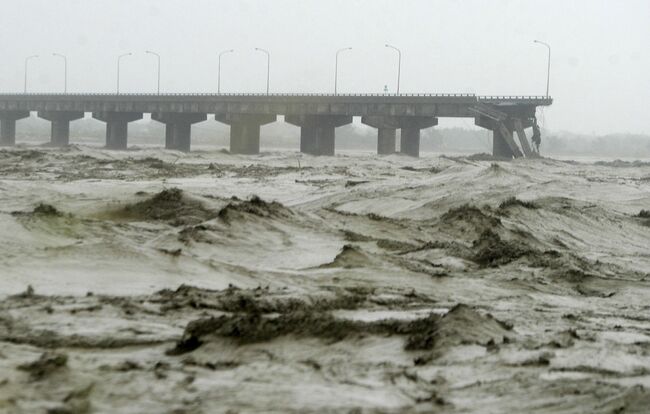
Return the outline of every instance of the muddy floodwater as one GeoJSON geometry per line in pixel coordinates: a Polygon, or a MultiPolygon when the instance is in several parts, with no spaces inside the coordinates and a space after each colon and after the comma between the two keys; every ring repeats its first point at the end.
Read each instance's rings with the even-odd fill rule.
{"type": "Polygon", "coordinates": [[[487,156],[451,157],[429,155],[419,158],[352,153],[329,157],[312,157],[289,152],[267,152],[257,156],[237,156],[214,150],[189,153],[144,149],[120,152],[72,145],[60,151],[27,146],[0,150],[0,413],[506,413],[647,413],[650,409],[650,163],[615,161],[592,163],[551,160],[496,161],[487,156]]]}

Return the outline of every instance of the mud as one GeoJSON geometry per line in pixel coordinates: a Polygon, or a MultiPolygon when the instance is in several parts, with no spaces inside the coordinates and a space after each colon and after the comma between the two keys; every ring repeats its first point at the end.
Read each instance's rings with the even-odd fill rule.
{"type": "Polygon", "coordinates": [[[280,203],[274,201],[270,202],[266,202],[256,195],[254,195],[248,200],[240,200],[236,197],[218,212],[218,217],[227,223],[235,219],[240,218],[244,215],[248,214],[257,216],[262,218],[284,216],[292,215],[292,212],[280,203]]]}
{"type": "Polygon", "coordinates": [[[142,149],[118,152],[73,145],[63,149],[17,148],[0,150],[0,360],[0,413],[332,412],[391,413],[430,412],[641,413],[650,405],[650,324],[647,301],[650,292],[649,167],[647,162],[608,161],[592,164],[545,159],[504,162],[485,154],[468,157],[382,157],[353,153],[323,158],[278,152],[251,157],[201,150],[191,153],[142,149]]]}
{"type": "MultiPolygon", "coordinates": [[[[193,351],[208,341],[210,336],[231,338],[239,344],[244,344],[270,341],[279,337],[290,335],[296,337],[314,337],[328,340],[330,344],[334,341],[341,341],[352,336],[359,337],[370,335],[386,336],[399,335],[407,335],[405,350],[430,350],[440,343],[447,343],[449,337],[442,340],[447,323],[437,326],[441,316],[434,314],[411,321],[382,320],[375,322],[365,322],[337,319],[330,313],[310,308],[306,308],[297,311],[293,310],[276,316],[269,316],[255,310],[237,314],[197,320],[190,322],[187,326],[180,341],[167,354],[177,355],[193,351]]],[[[472,336],[482,336],[475,332],[463,334],[463,343],[481,343],[479,339],[472,336]]],[[[455,318],[455,314],[459,312],[457,307],[452,310],[448,320],[455,318]]],[[[466,326],[470,330],[475,331],[474,326],[466,326]]],[[[483,338],[485,344],[492,340],[483,338]]],[[[457,325],[465,325],[466,320],[457,325]]],[[[462,330],[464,326],[457,326],[462,330]]],[[[455,337],[459,336],[456,332],[455,337]]]]}
{"type": "Polygon", "coordinates": [[[507,264],[523,256],[536,254],[536,252],[530,248],[514,242],[509,241],[505,241],[496,233],[490,229],[486,229],[473,244],[474,255],[471,259],[483,267],[497,267],[501,265],[507,264]]]}
{"type": "Polygon", "coordinates": [[[364,302],[371,299],[371,292],[365,289],[343,288],[334,288],[326,290],[317,295],[305,295],[298,297],[290,293],[276,292],[271,293],[268,288],[240,289],[233,286],[221,291],[204,289],[185,285],[181,285],[177,290],[163,290],[158,292],[149,300],[153,303],[160,304],[162,311],[175,310],[181,310],[185,308],[218,310],[224,312],[234,313],[243,312],[261,314],[266,314],[309,311],[314,312],[320,312],[339,309],[356,309],[362,306],[364,302]]]}
{"type": "Polygon", "coordinates": [[[501,226],[501,222],[500,218],[493,216],[489,211],[487,212],[475,206],[467,204],[450,210],[441,216],[441,220],[443,228],[453,228],[453,230],[464,234],[468,237],[474,238],[478,237],[487,231],[492,230],[501,226]]]}
{"type": "Polygon", "coordinates": [[[529,201],[524,201],[520,200],[515,197],[510,197],[499,204],[499,210],[507,210],[512,207],[518,206],[529,209],[536,209],[540,207],[536,203],[529,201]]]}
{"type": "Polygon", "coordinates": [[[354,268],[363,267],[370,264],[370,258],[364,253],[350,244],[346,244],[337,255],[332,262],[319,266],[322,268],[333,268],[340,267],[349,269],[354,268]]]}
{"type": "Polygon", "coordinates": [[[29,373],[30,379],[34,381],[43,379],[62,369],[66,366],[68,359],[67,355],[58,353],[47,352],[42,354],[40,358],[33,362],[20,365],[16,368],[29,373]]]}
{"type": "Polygon", "coordinates": [[[121,209],[109,214],[110,218],[136,220],[149,220],[164,221],[173,226],[191,225],[203,222],[215,216],[215,212],[205,208],[202,202],[187,196],[183,194],[183,191],[177,188],[166,189],[143,201],[132,204],[128,204],[121,209]]]}

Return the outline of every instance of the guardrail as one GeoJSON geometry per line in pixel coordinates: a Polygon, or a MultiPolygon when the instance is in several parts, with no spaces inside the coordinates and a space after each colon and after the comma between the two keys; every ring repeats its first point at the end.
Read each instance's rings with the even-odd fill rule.
{"type": "MultiPolygon", "coordinates": [[[[57,99],[68,101],[76,99],[85,101],[104,98],[114,102],[132,98],[136,101],[148,100],[166,102],[174,102],[174,98],[183,101],[190,101],[194,98],[203,103],[222,98],[228,102],[240,98],[244,99],[257,98],[263,102],[271,103],[282,98],[295,99],[299,103],[301,98],[323,98],[326,103],[344,103],[365,98],[386,98],[378,102],[397,104],[404,103],[427,103],[426,98],[448,98],[452,104],[457,98],[459,103],[478,103],[482,102],[497,104],[517,103],[531,105],[552,105],[553,99],[549,96],[523,95],[480,95],[460,93],[412,93],[392,94],[364,93],[342,94],[304,93],[223,93],[219,94],[211,93],[165,93],[161,94],[149,93],[42,93],[31,92],[33,93],[0,93],[0,99],[8,102],[21,100],[34,101],[42,98],[45,102],[57,99]],[[409,98],[425,98],[424,102],[419,99],[415,102],[407,100],[409,98]]],[[[370,103],[374,103],[378,100],[372,99],[370,103]]]]}
{"type": "Polygon", "coordinates": [[[38,93],[34,92],[26,93],[4,93],[0,92],[0,96],[98,96],[136,96],[159,97],[195,96],[210,97],[232,96],[236,97],[241,96],[266,97],[475,97],[475,94],[429,93],[404,93],[400,94],[380,93],[359,93],[337,94],[309,93],[272,93],[268,94],[264,93],[222,93],[218,94],[214,93],[163,93],[159,94],[153,93],[55,93],[38,93]]]}
{"type": "Polygon", "coordinates": [[[478,100],[552,100],[551,96],[477,96],[478,100]]]}

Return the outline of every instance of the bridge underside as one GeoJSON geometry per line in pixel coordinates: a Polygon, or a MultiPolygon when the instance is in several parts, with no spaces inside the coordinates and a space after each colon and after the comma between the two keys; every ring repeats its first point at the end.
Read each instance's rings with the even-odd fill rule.
{"type": "Polygon", "coordinates": [[[287,123],[300,127],[300,151],[312,155],[335,155],[336,128],[351,123],[354,116],[360,116],[362,123],[377,129],[377,154],[396,153],[397,130],[401,131],[399,152],[416,157],[420,154],[421,130],[437,125],[440,117],[456,117],[474,118],[475,124],[493,132],[493,155],[504,158],[538,156],[538,148],[530,144],[525,129],[533,127],[533,141],[539,142],[539,130],[536,125],[535,114],[537,106],[551,105],[552,99],[545,97],[479,97],[472,95],[364,95],[350,96],[328,95],[0,95],[0,145],[15,145],[16,122],[29,116],[32,111],[38,112],[38,116],[51,122],[51,146],[68,145],[70,122],[81,118],[89,111],[94,118],[106,123],[106,147],[110,149],[126,149],[128,142],[128,123],[143,118],[143,113],[150,113],[152,119],[165,124],[165,147],[172,150],[189,151],[191,147],[191,124],[207,120],[208,114],[215,114],[215,120],[230,125],[230,152],[238,154],[258,154],[260,147],[260,126],[277,121],[277,115],[284,115],[287,123]]]}

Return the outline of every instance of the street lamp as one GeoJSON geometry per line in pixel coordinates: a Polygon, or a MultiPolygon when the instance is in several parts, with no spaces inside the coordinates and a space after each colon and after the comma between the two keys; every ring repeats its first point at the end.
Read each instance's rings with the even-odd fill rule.
{"type": "Polygon", "coordinates": [[[549,95],[549,91],[550,75],[551,55],[551,49],[550,45],[544,42],[538,40],[534,40],[534,43],[536,43],[540,44],[544,46],[548,49],[548,53],[547,72],[547,79],[546,96],[548,99],[549,95]]]}
{"type": "MultiPolygon", "coordinates": [[[[230,50],[226,50],[219,53],[218,58],[218,94],[220,94],[220,88],[221,70],[221,59],[222,55],[226,53],[230,53],[234,52],[234,49],[228,49],[230,50]]],[[[267,95],[268,93],[268,84],[267,86],[267,95]]]]}
{"type": "Polygon", "coordinates": [[[268,96],[269,92],[270,72],[270,55],[269,51],[266,50],[261,48],[255,48],[256,51],[264,52],[267,56],[267,76],[266,93],[268,96]]]}
{"type": "Polygon", "coordinates": [[[145,53],[153,55],[157,57],[157,63],[158,61],[157,70],[157,94],[160,95],[160,72],[161,66],[160,61],[161,59],[159,54],[155,52],[147,50],[145,53]]]}
{"type": "Polygon", "coordinates": [[[51,55],[62,58],[64,61],[64,93],[67,93],[67,57],[61,54],[57,53],[54,53],[51,55]]]}
{"type": "Polygon", "coordinates": [[[386,43],[385,47],[393,49],[397,51],[398,53],[398,63],[397,84],[397,95],[399,95],[400,91],[400,86],[401,66],[401,50],[394,46],[387,44],[386,43]]]}
{"type": "Polygon", "coordinates": [[[27,75],[28,71],[28,63],[30,59],[40,57],[37,55],[32,55],[25,58],[24,71],[24,93],[27,93],[27,79],[28,79],[27,75]]]}
{"type": "Polygon", "coordinates": [[[344,48],[337,50],[336,54],[335,63],[335,78],[334,93],[336,96],[337,92],[338,74],[338,57],[339,53],[347,50],[351,50],[353,48],[349,47],[345,47],[347,48],[344,48]]]}
{"type": "Polygon", "coordinates": [[[126,54],[119,55],[117,59],[117,94],[119,94],[120,88],[120,62],[122,58],[128,56],[132,55],[132,53],[124,53],[126,54]]]}

